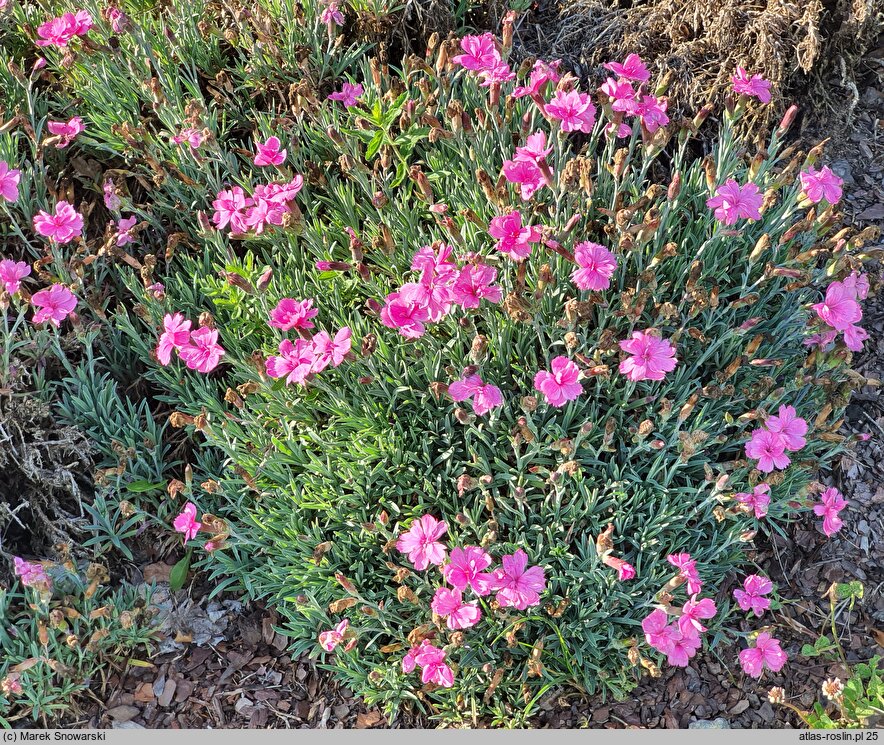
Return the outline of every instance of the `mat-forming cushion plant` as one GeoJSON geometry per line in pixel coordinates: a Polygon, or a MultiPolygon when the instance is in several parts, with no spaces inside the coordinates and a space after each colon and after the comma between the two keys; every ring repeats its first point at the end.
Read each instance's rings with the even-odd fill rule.
{"type": "Polygon", "coordinates": [[[171,484],[176,529],[218,585],[275,601],[296,653],[310,652],[370,702],[416,705],[446,721],[523,722],[541,696],[560,685],[621,695],[665,664],[680,666],[724,640],[743,640],[738,663],[753,678],[789,664],[769,620],[776,589],[745,560],[755,540],[811,512],[827,536],[840,528],[844,499],[813,478],[841,447],[840,414],[857,379],[847,365],[864,340],[859,302],[869,289],[857,254],[863,239],[837,230],[840,181],[819,159],[782,144],[795,108],[762,146],[735,136],[745,108],[771,99],[767,82],[739,68],[730,99],[688,121],[669,121],[665,77],[655,85],[635,54],[582,85],[552,60],[509,64],[513,27],[509,17],[500,40],[489,34],[432,41],[425,58],[408,57],[398,69],[345,40],[351,7],[281,2],[203,22],[179,9],[159,21],[132,8],[76,9],[55,19],[18,8],[16,18],[44,54],[67,119],[44,128],[31,100],[43,72],[17,73],[25,114],[5,134],[0,187],[6,213],[24,244],[44,247],[56,274],[28,275],[28,264],[0,264],[13,314],[34,312],[33,322],[63,326],[99,307],[145,362],[158,399],[173,406],[172,423],[204,443],[192,467],[202,476],[171,484]],[[42,186],[35,162],[48,147],[84,150],[108,166],[90,177],[111,221],[104,235],[56,185],[42,186]],[[135,297],[115,298],[83,283],[99,256],[111,261],[135,297]],[[705,151],[698,128],[721,128],[705,151]]]}

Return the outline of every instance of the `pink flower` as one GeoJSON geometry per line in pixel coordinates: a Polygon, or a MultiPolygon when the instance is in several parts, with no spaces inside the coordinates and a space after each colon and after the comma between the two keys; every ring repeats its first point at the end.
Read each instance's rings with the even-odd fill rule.
{"type": "Polygon", "coordinates": [[[843,520],[839,517],[839,512],[845,508],[848,504],[841,493],[835,487],[830,487],[820,494],[820,503],[813,506],[813,511],[818,516],[823,517],[822,529],[826,536],[830,537],[840,530],[843,525],[843,520]]]}
{"type": "Polygon", "coordinates": [[[682,631],[676,629],[673,635],[673,645],[671,650],[667,654],[667,660],[668,664],[678,667],[687,667],[689,661],[696,653],[699,649],[702,643],[700,637],[696,632],[686,634],[682,631]]]}
{"type": "Polygon", "coordinates": [[[671,372],[676,367],[677,361],[674,348],[668,340],[661,339],[643,331],[634,331],[630,339],[619,342],[620,348],[632,356],[625,359],[620,363],[619,368],[620,373],[626,375],[629,380],[635,382],[646,380],[660,381],[664,379],[667,372],[671,372]]]}
{"type": "Polygon", "coordinates": [[[582,384],[578,381],[579,375],[579,370],[576,364],[565,356],[558,356],[551,361],[551,371],[542,370],[536,373],[534,380],[534,388],[543,393],[549,404],[555,407],[564,406],[567,402],[578,398],[583,392],[582,384]]]}
{"type": "Polygon", "coordinates": [[[31,267],[25,262],[15,262],[9,259],[0,260],[0,283],[2,283],[7,293],[14,295],[20,289],[21,280],[31,274],[31,267]]]}
{"type": "Polygon", "coordinates": [[[164,366],[170,363],[172,351],[179,350],[189,342],[190,336],[191,320],[186,320],[182,313],[175,313],[174,315],[166,314],[163,320],[163,331],[159,338],[156,354],[159,361],[164,366]]]}
{"type": "Polygon", "coordinates": [[[313,309],[313,298],[300,301],[289,298],[282,298],[271,312],[270,326],[286,331],[293,329],[311,329],[315,325],[309,320],[318,314],[318,309],[313,309]]]}
{"type": "Polygon", "coordinates": [[[868,333],[862,327],[855,325],[850,325],[843,330],[843,337],[846,345],[851,351],[858,352],[863,350],[863,342],[868,339],[868,333]]]}
{"type": "Polygon", "coordinates": [[[647,642],[651,647],[665,654],[669,654],[673,650],[675,639],[681,635],[676,626],[668,624],[668,615],[661,609],[656,609],[643,619],[641,626],[647,642]]]}
{"type": "Polygon", "coordinates": [[[547,146],[546,133],[540,130],[526,137],[526,146],[516,147],[515,152],[514,160],[518,161],[533,162],[539,166],[553,150],[552,146],[547,146]]]}
{"type": "Polygon", "coordinates": [[[476,624],[481,619],[481,612],[477,605],[477,601],[463,603],[460,589],[449,589],[445,587],[439,587],[436,591],[430,607],[433,612],[445,618],[447,627],[452,630],[466,629],[476,624]]]}
{"type": "Polygon", "coordinates": [[[103,197],[105,205],[108,210],[115,211],[119,209],[122,203],[118,195],[117,196],[115,185],[112,179],[108,178],[103,184],[103,197]]]}
{"type": "Polygon", "coordinates": [[[614,254],[605,247],[599,244],[590,242],[581,242],[575,248],[575,260],[579,268],[572,273],[572,280],[579,289],[599,291],[607,289],[610,285],[610,281],[618,265],[614,254]]]}
{"type": "Polygon", "coordinates": [[[430,313],[424,298],[424,288],[417,284],[411,283],[403,286],[399,292],[391,293],[385,298],[385,305],[381,311],[380,318],[383,325],[389,328],[397,329],[402,336],[412,339],[418,338],[425,333],[425,324],[430,318],[430,313]]]}
{"type": "Polygon", "coordinates": [[[190,333],[190,343],[179,348],[179,356],[185,363],[188,368],[203,373],[207,373],[214,369],[218,364],[225,351],[217,342],[218,336],[218,330],[204,327],[190,333]]]}
{"type": "Polygon", "coordinates": [[[619,558],[607,554],[602,560],[604,564],[616,570],[618,581],[628,581],[635,578],[636,574],[635,568],[627,562],[619,558]]]}
{"type": "Polygon", "coordinates": [[[248,208],[252,207],[254,203],[252,199],[246,196],[242,188],[235,185],[232,189],[218,192],[217,196],[212,205],[215,210],[212,220],[213,224],[220,230],[229,224],[232,232],[238,234],[243,234],[249,231],[249,225],[247,219],[248,208]]]}
{"type": "Polygon", "coordinates": [[[602,66],[621,78],[632,81],[639,82],[647,82],[650,78],[650,73],[640,58],[637,54],[631,53],[626,58],[623,63],[609,62],[602,66]]]}
{"type": "Polygon", "coordinates": [[[484,384],[480,376],[476,375],[471,375],[463,380],[457,380],[449,385],[448,392],[452,399],[457,402],[473,399],[473,409],[478,416],[482,416],[494,408],[502,406],[503,398],[500,389],[492,385],[484,384]]]}
{"type": "Polygon", "coordinates": [[[616,125],[612,122],[605,126],[605,132],[607,136],[614,136],[621,138],[629,137],[632,133],[632,127],[624,122],[618,125],[616,125]]]}
{"type": "Polygon", "coordinates": [[[48,590],[51,586],[51,581],[44,568],[39,562],[28,562],[19,557],[13,557],[14,571],[15,575],[19,577],[23,586],[28,587],[34,587],[48,590]]]}
{"type": "Polygon", "coordinates": [[[770,606],[770,600],[764,596],[770,593],[773,588],[772,582],[767,578],[755,574],[745,577],[743,584],[743,589],[734,589],[733,595],[742,611],[752,611],[756,617],[761,617],[770,606]]]}
{"type": "Polygon", "coordinates": [[[665,98],[659,98],[649,95],[644,95],[635,109],[635,113],[639,116],[641,120],[648,132],[652,133],[661,127],[667,125],[670,121],[666,113],[668,102],[665,98]]]}
{"type": "Polygon", "coordinates": [[[825,199],[829,204],[834,205],[842,198],[842,192],[843,180],[839,177],[827,166],[818,171],[811,165],[807,170],[799,173],[802,192],[815,204],[825,199]]]}
{"type": "Polygon", "coordinates": [[[81,235],[83,227],[83,217],[67,201],[59,201],[56,205],[54,215],[41,210],[32,220],[37,233],[50,239],[60,244],[64,244],[81,235]]]}
{"type": "Polygon", "coordinates": [[[759,75],[751,75],[743,68],[738,66],[735,73],[732,77],[733,89],[737,93],[757,98],[762,103],[767,103],[771,100],[770,87],[770,82],[766,80],[759,75]]]}
{"type": "Polygon", "coordinates": [[[698,632],[704,632],[708,629],[700,623],[701,619],[709,619],[714,617],[717,611],[714,601],[709,598],[705,598],[698,600],[696,595],[693,595],[690,600],[686,601],[681,609],[682,613],[678,620],[678,626],[684,637],[694,635],[698,632]]]}
{"type": "Polygon", "coordinates": [[[557,83],[561,77],[558,71],[561,61],[557,60],[548,63],[542,60],[536,60],[530,75],[528,85],[515,87],[512,94],[512,98],[520,98],[526,96],[539,97],[543,88],[548,82],[557,83]]]}
{"type": "Polygon", "coordinates": [[[462,66],[466,69],[474,71],[484,71],[495,67],[501,60],[500,55],[496,48],[494,36],[490,33],[486,33],[479,36],[467,35],[460,40],[460,46],[464,53],[453,57],[451,61],[462,66]]]}
{"type": "Polygon", "coordinates": [[[10,169],[9,165],[4,161],[0,160],[0,198],[8,202],[12,203],[17,201],[19,196],[19,184],[21,172],[17,169],[10,169]]]}
{"type": "Polygon", "coordinates": [[[492,303],[499,303],[502,298],[502,288],[498,285],[493,285],[497,275],[497,270],[490,266],[479,263],[464,266],[452,287],[453,301],[459,304],[464,308],[479,308],[482,299],[487,300],[492,303]]]}
{"type": "Polygon", "coordinates": [[[313,372],[320,372],[330,364],[337,368],[343,362],[347,354],[351,351],[352,341],[352,330],[348,327],[343,327],[336,334],[333,340],[327,332],[321,331],[312,338],[312,351],[315,356],[313,367],[313,372]]]}
{"type": "Polygon", "coordinates": [[[507,82],[515,79],[515,75],[508,64],[502,60],[498,60],[495,64],[483,70],[479,71],[479,75],[482,79],[481,87],[489,87],[493,84],[507,82]]]}
{"type": "Polygon", "coordinates": [[[332,93],[328,96],[328,100],[339,101],[347,108],[354,106],[363,94],[364,90],[362,84],[353,84],[346,82],[342,84],[341,91],[332,93]]]}
{"type": "Polygon", "coordinates": [[[318,640],[320,645],[325,651],[330,652],[334,651],[336,647],[344,642],[344,638],[349,625],[349,620],[345,619],[336,625],[334,629],[324,631],[319,634],[318,640]]]}
{"type": "Polygon", "coordinates": [[[692,559],[691,555],[687,553],[680,553],[678,554],[672,554],[667,556],[667,561],[679,570],[679,578],[687,583],[687,593],[692,596],[699,593],[703,584],[700,578],[696,565],[696,560],[692,559]]]}
{"type": "Polygon", "coordinates": [[[116,246],[120,247],[134,242],[135,239],[131,231],[131,230],[137,222],[137,216],[131,216],[131,217],[119,220],[117,223],[116,246]]]}
{"type": "Polygon", "coordinates": [[[525,552],[520,549],[511,555],[505,555],[501,557],[502,567],[493,572],[494,579],[491,589],[497,592],[496,599],[501,607],[513,607],[519,610],[524,610],[531,606],[538,605],[540,601],[539,593],[543,591],[546,585],[544,571],[540,566],[527,567],[528,558],[525,552]]]}
{"type": "Polygon", "coordinates": [[[539,228],[532,226],[522,227],[522,216],[519,210],[514,210],[505,215],[492,218],[488,231],[491,236],[498,239],[495,249],[506,255],[512,260],[518,262],[527,258],[531,252],[531,244],[539,241],[541,236],[539,228]]]}
{"type": "Polygon", "coordinates": [[[744,671],[753,678],[760,678],[765,667],[774,672],[780,672],[787,660],[787,656],[780,646],[780,642],[765,632],[760,632],[756,640],[754,647],[743,650],[739,653],[739,661],[744,671]]]}
{"type": "Polygon", "coordinates": [[[596,110],[588,95],[575,90],[565,91],[557,90],[552,98],[546,105],[546,111],[549,117],[561,121],[561,130],[565,132],[578,131],[586,133],[591,133],[595,122],[596,110]]]}
{"type": "Polygon", "coordinates": [[[174,519],[173,526],[177,532],[183,533],[185,541],[194,539],[202,526],[197,520],[197,506],[191,502],[188,502],[181,513],[174,519]]]}
{"type": "Polygon", "coordinates": [[[442,573],[445,580],[458,590],[463,591],[469,586],[477,596],[484,596],[490,593],[494,578],[493,574],[484,572],[492,563],[491,557],[481,548],[473,546],[452,549],[449,562],[442,567],[442,573]]]}
{"type": "Polygon", "coordinates": [[[862,317],[861,309],[856,299],[856,290],[845,286],[843,282],[835,281],[828,286],[824,302],[818,303],[811,306],[816,312],[819,318],[825,323],[839,331],[843,331],[848,327],[860,321],[862,317]]]}
{"type": "Polygon", "coordinates": [[[611,100],[611,109],[616,112],[622,112],[628,114],[635,114],[637,110],[639,103],[636,92],[628,81],[624,80],[615,80],[611,78],[607,78],[606,82],[598,89],[611,100]]]}
{"type": "Polygon", "coordinates": [[[400,552],[407,554],[409,559],[418,571],[423,571],[431,564],[440,565],[445,561],[446,555],[445,547],[437,540],[448,531],[446,522],[436,520],[433,516],[427,514],[415,520],[408,531],[402,534],[395,545],[400,552]]]}
{"type": "Polygon", "coordinates": [[[714,209],[716,219],[728,226],[733,225],[741,218],[756,220],[761,219],[760,208],[763,200],[763,196],[756,185],[750,182],[741,187],[734,179],[729,179],[717,188],[715,195],[706,201],[707,206],[714,209]]]}
{"type": "MultiPolygon", "coordinates": [[[[406,657],[410,654],[412,659],[408,672],[414,669],[415,664],[422,668],[422,683],[432,683],[444,687],[451,687],[453,683],[453,673],[450,667],[444,662],[446,655],[446,651],[436,648],[425,639],[419,647],[411,650],[406,657]]],[[[406,669],[407,660],[403,659],[403,670],[406,669]]]]}
{"type": "Polygon", "coordinates": [[[285,378],[287,386],[296,383],[302,385],[306,384],[307,378],[314,371],[316,359],[312,342],[304,339],[299,338],[293,342],[287,339],[279,343],[279,356],[269,356],[264,364],[268,376],[272,378],[285,378]]]}
{"type": "Polygon", "coordinates": [[[506,160],[503,165],[503,173],[508,183],[519,184],[521,196],[524,201],[530,200],[534,193],[544,185],[544,176],[537,164],[532,161],[520,160],[506,160]]]}
{"type": "Polygon", "coordinates": [[[39,291],[31,297],[31,302],[37,309],[31,321],[36,324],[48,321],[56,327],[74,310],[78,301],[76,296],[66,287],[60,284],[53,284],[50,288],[39,291]]]}
{"type": "Polygon", "coordinates": [[[770,431],[781,435],[786,451],[798,451],[807,444],[804,436],[808,430],[807,422],[803,418],[797,417],[795,407],[780,405],[778,415],[769,417],[765,423],[765,427],[770,431]]]}
{"type": "Polygon", "coordinates": [[[196,150],[202,145],[205,140],[205,136],[203,132],[193,127],[183,129],[176,135],[171,138],[171,142],[178,145],[187,142],[190,146],[192,150],[196,150]]]}
{"type": "Polygon", "coordinates": [[[820,349],[824,349],[830,346],[837,338],[838,332],[833,329],[825,332],[809,336],[804,340],[803,344],[810,347],[819,347],[820,349]]]}
{"type": "Polygon", "coordinates": [[[753,431],[750,441],[746,444],[745,449],[747,457],[758,460],[757,468],[762,472],[767,473],[777,468],[787,468],[791,461],[785,453],[785,443],[781,435],[762,428],[753,431]]]}
{"type": "Polygon", "coordinates": [[[85,36],[93,24],[91,16],[83,9],[74,14],[69,12],[61,16],[44,23],[38,27],[37,33],[40,38],[36,41],[37,46],[46,46],[53,45],[64,48],[76,36],[85,36]]]}
{"type": "Polygon", "coordinates": [[[50,133],[59,137],[59,139],[55,146],[58,150],[64,148],[73,141],[76,136],[85,130],[85,126],[82,120],[79,116],[75,116],[67,122],[59,122],[49,121],[46,126],[50,133]]]}
{"type": "Polygon", "coordinates": [[[859,300],[865,299],[868,295],[870,288],[870,284],[866,274],[858,274],[854,271],[842,281],[844,287],[853,292],[855,297],[859,300]]]}
{"type": "Polygon", "coordinates": [[[748,509],[754,511],[755,518],[760,519],[766,516],[771,499],[770,494],[770,486],[766,483],[761,483],[755,486],[752,493],[738,493],[734,495],[735,500],[745,505],[748,509]]]}
{"type": "Polygon", "coordinates": [[[261,167],[271,165],[279,166],[285,161],[287,154],[287,149],[280,150],[280,141],[276,136],[271,136],[263,143],[256,143],[256,154],[254,160],[254,164],[261,167]]]}
{"type": "Polygon", "coordinates": [[[339,8],[338,3],[333,0],[325,0],[325,5],[320,16],[320,21],[324,24],[328,25],[335,24],[340,26],[344,24],[345,18],[339,8]]]}

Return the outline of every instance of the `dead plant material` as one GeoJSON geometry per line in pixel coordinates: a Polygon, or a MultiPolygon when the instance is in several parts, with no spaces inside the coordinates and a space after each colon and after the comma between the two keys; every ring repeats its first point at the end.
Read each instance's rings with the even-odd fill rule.
{"type": "Polygon", "coordinates": [[[754,106],[752,127],[765,131],[778,121],[786,107],[799,94],[807,90],[814,114],[846,124],[859,97],[855,80],[859,60],[872,45],[881,26],[884,0],[810,0],[806,3],[789,0],[640,0],[612,2],[605,0],[561,0],[557,2],[540,2],[535,14],[519,19],[516,36],[516,51],[519,55],[561,59],[585,79],[601,82],[608,72],[601,67],[608,60],[621,60],[630,52],[640,53],[657,81],[671,75],[669,116],[692,115],[708,102],[721,102],[731,89],[731,76],[738,65],[771,81],[772,106],[754,106]]]}

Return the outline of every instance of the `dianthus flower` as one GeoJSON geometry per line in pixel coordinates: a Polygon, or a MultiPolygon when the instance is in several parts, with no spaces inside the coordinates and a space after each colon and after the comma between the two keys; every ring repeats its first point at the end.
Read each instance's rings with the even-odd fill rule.
{"type": "Polygon", "coordinates": [[[446,550],[444,546],[438,539],[447,532],[447,523],[437,520],[431,515],[427,514],[413,521],[409,530],[401,535],[396,544],[397,550],[408,555],[409,559],[418,571],[423,571],[431,564],[439,566],[446,560],[446,550]]]}
{"type": "Polygon", "coordinates": [[[32,319],[33,323],[41,323],[47,321],[57,327],[74,310],[78,301],[76,296],[64,285],[56,283],[49,288],[35,293],[31,298],[31,302],[37,310],[32,319]]]}
{"type": "Polygon", "coordinates": [[[425,325],[430,319],[430,313],[424,299],[426,288],[417,283],[410,283],[403,286],[400,291],[388,294],[380,314],[381,323],[388,328],[396,329],[402,336],[412,339],[418,338],[425,333],[425,325]]]}
{"type": "Polygon", "coordinates": [[[69,145],[77,135],[85,131],[85,126],[80,116],[75,116],[66,122],[49,121],[46,126],[49,132],[59,138],[55,145],[56,149],[62,149],[69,145]]]}
{"type": "Polygon", "coordinates": [[[823,518],[822,529],[826,536],[830,537],[840,530],[843,525],[843,521],[838,514],[848,505],[848,503],[838,489],[829,486],[820,496],[820,502],[813,507],[814,513],[818,516],[823,518]]]}
{"type": "Polygon", "coordinates": [[[299,301],[291,298],[282,298],[271,312],[269,322],[270,326],[286,331],[293,329],[307,330],[313,328],[314,324],[309,320],[318,314],[318,310],[313,307],[313,298],[299,301]]]}
{"type": "Polygon", "coordinates": [[[546,104],[545,109],[548,116],[561,122],[561,130],[565,132],[578,131],[591,134],[595,122],[596,110],[588,95],[575,90],[567,91],[558,90],[553,95],[552,99],[546,104]]]}
{"type": "Polygon", "coordinates": [[[117,231],[115,237],[115,243],[119,248],[135,241],[132,229],[137,222],[137,216],[131,216],[128,218],[121,219],[117,221],[117,231]]]}
{"type": "Polygon", "coordinates": [[[769,669],[773,672],[779,672],[784,666],[787,660],[787,654],[781,649],[779,641],[766,632],[760,632],[756,640],[755,646],[741,651],[739,655],[739,661],[744,671],[753,678],[760,678],[765,668],[769,669]]]}
{"type": "Polygon", "coordinates": [[[171,142],[175,144],[180,145],[187,142],[192,150],[196,150],[202,145],[205,140],[205,134],[200,130],[193,127],[189,127],[181,130],[171,138],[171,142]]]}
{"type": "Polygon", "coordinates": [[[475,625],[481,618],[481,612],[477,605],[477,601],[463,602],[461,590],[443,587],[438,587],[431,603],[431,608],[433,612],[446,619],[446,624],[449,629],[454,630],[466,629],[475,625]]]}
{"type": "Polygon", "coordinates": [[[341,91],[330,94],[327,98],[329,100],[341,102],[345,108],[349,108],[355,105],[364,92],[362,84],[353,84],[346,82],[342,84],[341,91]]]}
{"type": "Polygon", "coordinates": [[[0,160],[0,199],[12,203],[17,201],[19,197],[19,185],[21,172],[17,169],[11,169],[5,161],[0,160]]]}
{"type": "Polygon", "coordinates": [[[770,486],[766,483],[760,483],[754,487],[752,493],[738,493],[734,495],[734,499],[744,505],[746,509],[752,511],[757,519],[761,519],[767,515],[769,505],[771,500],[770,495],[770,486]]]}
{"type": "Polygon", "coordinates": [[[463,54],[452,57],[452,61],[471,71],[480,72],[494,67],[502,60],[497,49],[494,36],[490,33],[479,35],[466,35],[459,41],[463,54]]]}
{"type": "Polygon", "coordinates": [[[493,303],[499,303],[502,298],[502,290],[500,286],[493,284],[497,275],[497,270],[489,265],[481,264],[468,264],[462,268],[458,277],[451,288],[452,300],[464,308],[478,308],[483,299],[493,303]]]}
{"type": "Polygon", "coordinates": [[[707,206],[714,209],[716,219],[728,226],[733,225],[741,218],[756,220],[761,219],[760,208],[763,201],[763,196],[756,185],[750,182],[741,186],[733,179],[729,179],[717,188],[715,195],[706,201],[707,206]]]}
{"type": "Polygon", "coordinates": [[[482,416],[491,410],[503,405],[503,397],[500,389],[493,385],[485,384],[479,375],[471,375],[461,380],[455,381],[449,385],[448,392],[452,399],[457,402],[472,399],[473,409],[477,416],[482,416]]]}
{"type": "Polygon", "coordinates": [[[225,355],[225,351],[218,342],[218,330],[204,327],[191,332],[190,341],[179,349],[179,356],[185,363],[188,368],[203,373],[208,373],[218,365],[221,357],[225,355]]]}
{"type": "Polygon", "coordinates": [[[650,73],[638,54],[631,53],[626,58],[623,63],[611,62],[606,63],[602,66],[609,70],[619,77],[629,81],[640,82],[648,82],[650,78],[650,73]]]}
{"type": "Polygon", "coordinates": [[[667,555],[667,561],[679,570],[679,578],[687,584],[687,593],[692,596],[699,593],[703,584],[701,580],[696,566],[696,562],[689,553],[679,553],[667,555]]]}
{"type": "Polygon", "coordinates": [[[779,434],[787,451],[798,451],[806,445],[806,440],[804,436],[808,430],[807,422],[796,414],[794,407],[781,405],[776,416],[768,417],[764,426],[770,431],[779,434]]]}
{"type": "Polygon", "coordinates": [[[197,519],[197,506],[191,502],[188,502],[181,513],[174,519],[173,526],[177,532],[183,533],[185,541],[191,540],[195,538],[202,525],[197,519]]]}
{"type": "Polygon", "coordinates": [[[543,185],[545,180],[541,169],[535,162],[526,160],[506,160],[503,165],[503,173],[508,183],[519,184],[521,197],[524,201],[528,201],[543,185]]]}
{"type": "Polygon", "coordinates": [[[248,232],[247,211],[254,203],[252,199],[246,196],[242,188],[236,185],[229,190],[219,191],[212,205],[215,210],[212,221],[216,228],[220,230],[224,228],[229,224],[232,232],[236,234],[242,234],[248,232]]]}
{"type": "Polygon", "coordinates": [[[713,618],[717,611],[716,606],[713,600],[709,598],[697,599],[697,595],[693,595],[689,600],[685,602],[677,622],[679,629],[684,636],[689,636],[694,635],[699,632],[704,632],[708,629],[700,623],[701,620],[713,618]]]}
{"type": "Polygon", "coordinates": [[[615,80],[612,78],[607,78],[606,82],[598,89],[610,99],[611,109],[616,112],[621,112],[627,114],[635,114],[638,108],[639,104],[636,92],[628,80],[615,80]]]}
{"type": "Polygon", "coordinates": [[[807,170],[799,173],[802,192],[815,204],[825,199],[829,204],[834,205],[842,198],[842,192],[843,180],[839,177],[827,166],[818,171],[811,165],[807,170]]]}
{"type": "Polygon", "coordinates": [[[528,558],[525,552],[520,549],[511,555],[505,555],[501,557],[502,567],[493,572],[492,590],[496,591],[496,599],[501,607],[513,607],[519,610],[524,610],[531,606],[539,605],[540,600],[539,595],[546,587],[544,571],[540,566],[527,567],[528,558]]]}
{"type": "Polygon", "coordinates": [[[491,220],[488,231],[491,236],[498,239],[495,249],[506,255],[512,260],[518,262],[527,258],[531,252],[531,244],[540,241],[541,235],[539,228],[535,226],[522,226],[522,213],[516,209],[505,215],[495,217],[491,220]]]}
{"type": "Polygon", "coordinates": [[[495,577],[490,573],[483,572],[492,564],[491,558],[482,548],[475,546],[466,546],[452,549],[448,563],[442,567],[442,574],[446,581],[458,590],[463,591],[469,586],[477,596],[484,596],[490,593],[495,577]]]}
{"type": "Polygon", "coordinates": [[[846,286],[843,282],[835,281],[828,286],[824,301],[811,306],[822,321],[838,331],[843,331],[862,319],[862,311],[856,299],[856,290],[846,286]]]}
{"type": "Polygon", "coordinates": [[[157,358],[163,366],[170,364],[172,351],[180,349],[190,341],[190,335],[191,321],[186,319],[181,313],[165,314],[163,321],[163,331],[159,338],[156,350],[157,358]]]}
{"type": "Polygon", "coordinates": [[[757,468],[767,474],[775,469],[782,469],[788,467],[791,461],[785,453],[786,449],[785,443],[780,433],[772,432],[763,428],[755,429],[745,447],[747,457],[758,460],[757,468]]]}
{"type": "Polygon", "coordinates": [[[59,201],[56,205],[53,215],[42,210],[32,219],[36,232],[59,244],[64,244],[81,235],[84,223],[82,215],[76,211],[72,205],[65,201],[59,201]]]}
{"type": "Polygon", "coordinates": [[[625,375],[631,381],[636,382],[646,380],[659,381],[665,379],[665,374],[675,369],[677,362],[674,348],[668,340],[661,339],[643,331],[634,331],[630,339],[619,342],[620,348],[631,356],[623,360],[619,366],[620,373],[625,375]]]}
{"type": "Polygon", "coordinates": [[[574,257],[579,268],[572,273],[572,280],[579,289],[599,291],[607,289],[610,285],[610,281],[618,265],[614,254],[604,246],[591,242],[581,242],[575,246],[574,257]]]}
{"type": "Polygon", "coordinates": [[[771,100],[770,87],[770,82],[766,80],[759,75],[751,75],[743,68],[738,66],[735,73],[732,77],[733,89],[737,93],[756,98],[762,103],[767,103],[771,100]]]}
{"type": "Polygon", "coordinates": [[[330,652],[334,651],[336,647],[344,642],[346,633],[349,625],[349,620],[345,619],[336,625],[334,629],[323,631],[319,634],[318,640],[320,645],[325,651],[330,652]]]}
{"type": "Polygon", "coordinates": [[[44,23],[38,27],[37,33],[40,38],[36,41],[37,46],[53,46],[66,47],[74,37],[86,35],[93,24],[90,14],[84,10],[80,10],[75,13],[67,13],[44,23]]]}
{"type": "Polygon", "coordinates": [[[294,342],[287,339],[280,342],[277,356],[269,356],[264,364],[268,376],[274,378],[285,378],[286,385],[297,384],[305,385],[308,376],[314,371],[316,359],[312,342],[298,337],[294,342]]]}
{"type": "Polygon", "coordinates": [[[551,371],[542,370],[536,373],[534,380],[534,387],[544,395],[548,403],[555,407],[562,407],[569,401],[574,400],[580,396],[583,391],[582,385],[579,381],[579,369],[576,364],[565,356],[558,356],[551,361],[551,371]]]}
{"type": "Polygon", "coordinates": [[[634,113],[639,116],[641,120],[648,132],[653,133],[659,128],[667,125],[670,121],[666,112],[668,105],[668,101],[664,98],[657,98],[651,95],[644,95],[636,107],[634,113]]]}
{"type": "Polygon", "coordinates": [[[33,587],[48,590],[51,586],[51,581],[44,568],[39,562],[28,562],[19,557],[13,557],[14,571],[15,575],[19,577],[23,586],[28,587],[33,587]]]}
{"type": "Polygon", "coordinates": [[[734,590],[733,595],[741,609],[745,611],[751,610],[756,617],[760,617],[770,606],[770,599],[765,596],[773,590],[773,584],[768,578],[754,574],[746,577],[743,582],[743,588],[734,590]]]}
{"type": "Polygon", "coordinates": [[[276,136],[272,136],[262,143],[260,142],[256,143],[256,154],[254,158],[254,164],[260,167],[272,165],[279,166],[285,161],[287,154],[287,149],[280,149],[280,141],[276,136]]]}
{"type": "Polygon", "coordinates": [[[0,260],[0,284],[2,284],[6,292],[13,296],[20,288],[21,280],[31,274],[31,267],[25,262],[16,262],[9,259],[0,260]]]}
{"type": "Polygon", "coordinates": [[[312,339],[312,351],[315,358],[313,364],[312,371],[316,373],[320,372],[330,365],[337,368],[344,360],[347,354],[351,351],[352,341],[352,330],[348,327],[342,327],[333,338],[325,331],[318,332],[312,339]]]}

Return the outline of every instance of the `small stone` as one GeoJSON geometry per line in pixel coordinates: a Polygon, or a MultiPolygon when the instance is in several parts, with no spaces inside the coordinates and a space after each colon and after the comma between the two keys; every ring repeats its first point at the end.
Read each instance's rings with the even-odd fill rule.
{"type": "Polygon", "coordinates": [[[713,720],[700,720],[689,723],[688,729],[730,729],[730,723],[725,719],[720,717],[713,720]]]}
{"type": "Polygon", "coordinates": [[[107,711],[107,713],[111,718],[117,722],[127,722],[132,719],[140,713],[140,709],[136,707],[128,705],[121,705],[112,708],[107,711]]]}
{"type": "Polygon", "coordinates": [[[855,181],[849,161],[845,159],[841,159],[833,162],[830,167],[844,182],[847,185],[851,185],[855,183],[855,181]]]}
{"type": "Polygon", "coordinates": [[[135,730],[146,729],[143,725],[130,721],[115,721],[111,723],[112,729],[119,730],[135,730]]]}
{"type": "Polygon", "coordinates": [[[746,711],[750,707],[750,703],[747,699],[743,699],[735,704],[731,709],[729,713],[734,716],[741,714],[746,711]]]}

